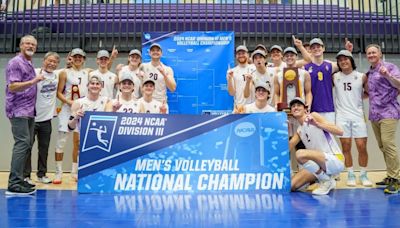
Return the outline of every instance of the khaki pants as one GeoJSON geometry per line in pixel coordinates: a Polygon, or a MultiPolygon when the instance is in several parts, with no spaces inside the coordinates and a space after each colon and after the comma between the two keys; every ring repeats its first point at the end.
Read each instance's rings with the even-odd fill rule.
{"type": "Polygon", "coordinates": [[[371,124],[380,149],[383,153],[384,158],[387,168],[387,176],[397,179],[400,179],[400,165],[397,150],[395,139],[396,139],[396,132],[398,121],[397,119],[383,119],[376,122],[371,120],[371,124]]]}

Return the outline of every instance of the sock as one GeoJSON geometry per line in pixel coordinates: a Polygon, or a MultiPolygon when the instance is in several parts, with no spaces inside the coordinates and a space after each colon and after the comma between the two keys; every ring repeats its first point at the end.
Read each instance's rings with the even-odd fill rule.
{"type": "Polygon", "coordinates": [[[360,175],[366,175],[367,171],[366,172],[366,167],[360,167],[360,175]]]}
{"type": "Polygon", "coordinates": [[[71,173],[77,173],[78,169],[78,163],[72,163],[72,169],[71,173]]]}
{"type": "Polygon", "coordinates": [[[323,171],[322,170],[319,174],[315,174],[315,175],[319,181],[329,181],[331,179],[329,175],[328,175],[323,171]]]}
{"type": "Polygon", "coordinates": [[[56,161],[56,172],[58,172],[62,173],[62,161],[56,161]]]}
{"type": "Polygon", "coordinates": [[[351,174],[354,174],[354,170],[352,166],[350,167],[346,167],[347,172],[351,174]]]}

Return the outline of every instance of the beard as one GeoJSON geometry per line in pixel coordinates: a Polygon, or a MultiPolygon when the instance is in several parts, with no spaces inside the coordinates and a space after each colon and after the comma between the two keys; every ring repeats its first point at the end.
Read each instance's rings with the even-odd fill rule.
{"type": "Polygon", "coordinates": [[[35,52],[30,50],[26,50],[25,53],[26,55],[32,57],[33,56],[35,52]]]}

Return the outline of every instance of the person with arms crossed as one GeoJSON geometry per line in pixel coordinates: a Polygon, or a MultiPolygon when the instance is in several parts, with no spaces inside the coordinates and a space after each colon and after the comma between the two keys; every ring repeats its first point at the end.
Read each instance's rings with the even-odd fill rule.
{"type": "Polygon", "coordinates": [[[371,66],[367,73],[368,83],[369,105],[369,118],[379,147],[383,154],[387,169],[387,177],[382,181],[375,184],[379,186],[386,186],[384,190],[385,193],[398,193],[399,189],[400,171],[400,165],[398,155],[398,151],[395,140],[396,136],[396,130],[400,116],[400,105],[397,99],[400,89],[400,70],[396,65],[382,60],[382,54],[381,47],[375,44],[371,44],[366,47],[366,53],[367,59],[371,66]]]}
{"type": "Polygon", "coordinates": [[[5,107],[6,115],[10,120],[14,143],[12,152],[11,165],[6,195],[27,195],[36,193],[35,186],[25,182],[23,173],[25,164],[31,150],[33,143],[35,120],[35,110],[37,90],[37,83],[43,80],[44,76],[40,74],[36,75],[32,62],[32,56],[36,53],[37,41],[32,35],[27,35],[21,38],[20,45],[20,53],[9,61],[6,67],[6,88],[5,107]]]}
{"type": "Polygon", "coordinates": [[[320,195],[324,195],[329,194],[330,191],[336,187],[336,182],[333,176],[340,173],[344,168],[344,157],[338,145],[335,140],[333,135],[342,135],[343,131],[333,123],[329,122],[322,116],[315,112],[308,114],[305,101],[301,98],[297,97],[290,102],[291,115],[298,121],[300,125],[295,133],[289,142],[289,148],[291,152],[301,140],[304,144],[306,149],[301,149],[296,151],[296,160],[301,166],[300,170],[292,178],[291,187],[292,191],[296,191],[305,185],[318,179],[319,183],[319,187],[313,190],[311,194],[320,195]]]}
{"type": "Polygon", "coordinates": [[[365,74],[356,71],[356,64],[350,51],[342,50],[336,56],[339,71],[333,75],[334,88],[336,96],[335,100],[336,118],[336,125],[341,127],[345,131],[343,135],[339,137],[342,146],[342,150],[345,158],[345,167],[348,172],[347,185],[352,187],[356,186],[356,177],[354,173],[351,152],[352,138],[354,138],[357,148],[359,154],[358,159],[359,165],[361,170],[359,179],[363,186],[372,187],[372,182],[368,179],[366,169],[368,163],[367,142],[367,128],[363,108],[363,97],[366,90],[367,83],[367,79],[365,74]]]}

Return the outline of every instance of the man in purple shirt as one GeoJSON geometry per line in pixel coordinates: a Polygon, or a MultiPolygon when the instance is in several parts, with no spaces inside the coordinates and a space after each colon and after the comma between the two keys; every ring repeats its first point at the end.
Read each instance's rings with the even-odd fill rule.
{"type": "Polygon", "coordinates": [[[14,142],[10,172],[8,186],[7,195],[20,195],[35,194],[34,186],[24,181],[23,173],[25,162],[33,143],[33,137],[35,110],[35,106],[37,89],[36,84],[43,79],[43,75],[36,75],[31,60],[36,50],[37,42],[35,38],[29,34],[21,38],[20,45],[20,53],[9,61],[6,68],[6,100],[5,104],[6,114],[10,121],[11,125],[14,142]]]}
{"type": "Polygon", "coordinates": [[[371,44],[366,47],[366,53],[367,59],[371,66],[367,74],[368,78],[369,98],[369,118],[379,147],[383,153],[385,162],[387,167],[387,177],[382,181],[375,184],[385,186],[384,193],[398,193],[399,189],[400,171],[400,166],[395,139],[395,135],[398,122],[400,118],[400,105],[397,99],[400,88],[400,71],[398,67],[392,63],[384,62],[382,59],[382,54],[380,46],[375,44],[371,44]]]}

